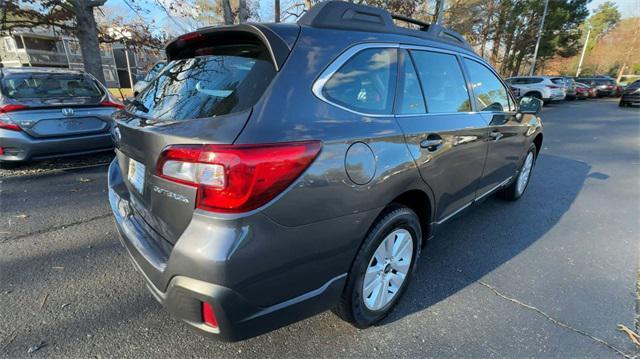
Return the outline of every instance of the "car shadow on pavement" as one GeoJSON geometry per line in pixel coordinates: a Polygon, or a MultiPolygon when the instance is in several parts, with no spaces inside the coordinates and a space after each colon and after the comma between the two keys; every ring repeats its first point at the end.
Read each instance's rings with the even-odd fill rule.
{"type": "Polygon", "coordinates": [[[433,305],[444,300],[474,283],[524,251],[553,228],[569,209],[581,190],[586,179],[590,177],[605,181],[608,175],[599,173],[595,176],[590,176],[591,167],[586,163],[552,155],[541,154],[537,162],[531,182],[526,193],[518,202],[506,202],[492,197],[461,216],[453,220],[440,230],[438,235],[430,241],[424,249],[411,283],[398,306],[381,325],[393,322],[411,314],[427,309],[433,305]]]}

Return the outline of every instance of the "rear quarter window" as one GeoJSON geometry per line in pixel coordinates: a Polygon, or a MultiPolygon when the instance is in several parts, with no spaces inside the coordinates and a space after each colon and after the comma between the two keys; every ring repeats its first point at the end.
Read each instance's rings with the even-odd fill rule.
{"type": "Polygon", "coordinates": [[[361,51],[344,63],[327,81],[324,85],[322,91],[323,96],[328,100],[339,105],[355,111],[373,114],[390,114],[392,111],[397,73],[397,49],[385,48],[375,48],[361,51]]]}

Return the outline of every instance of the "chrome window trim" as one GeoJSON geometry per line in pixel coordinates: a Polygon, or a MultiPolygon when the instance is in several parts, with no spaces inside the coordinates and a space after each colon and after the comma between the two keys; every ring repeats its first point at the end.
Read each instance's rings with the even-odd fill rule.
{"type": "Polygon", "coordinates": [[[393,113],[387,114],[374,114],[361,112],[336,103],[326,98],[322,91],[325,85],[332,76],[350,59],[361,51],[374,48],[386,48],[395,49],[399,48],[399,44],[395,43],[361,43],[351,47],[338,56],[320,75],[312,86],[312,91],[315,96],[324,102],[344,110],[361,116],[374,117],[388,117],[393,116],[393,113]]]}
{"type": "Polygon", "coordinates": [[[442,115],[468,114],[477,114],[481,112],[474,111],[443,113],[434,113],[404,114],[406,115],[392,113],[388,114],[375,114],[358,111],[336,103],[328,99],[323,95],[322,90],[327,81],[350,59],[358,53],[364,50],[374,48],[383,48],[430,51],[449,54],[454,56],[463,55],[472,59],[474,58],[463,53],[436,47],[395,43],[373,42],[371,43],[362,43],[354,45],[346,50],[330,63],[312,85],[312,93],[319,99],[326,103],[351,113],[362,116],[371,117],[418,117],[442,115]]]}

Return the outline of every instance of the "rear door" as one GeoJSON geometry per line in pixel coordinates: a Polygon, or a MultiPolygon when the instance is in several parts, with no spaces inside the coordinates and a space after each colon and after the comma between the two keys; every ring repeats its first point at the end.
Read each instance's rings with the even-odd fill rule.
{"type": "Polygon", "coordinates": [[[487,149],[487,123],[480,114],[474,113],[468,89],[457,54],[437,50],[403,49],[400,54],[401,68],[400,87],[396,108],[397,120],[403,130],[411,153],[425,182],[430,186],[436,198],[436,221],[443,221],[473,202],[476,188],[484,165],[487,149]]]}
{"type": "Polygon", "coordinates": [[[509,181],[516,172],[519,158],[525,149],[527,141],[526,133],[529,126],[522,123],[522,117],[516,116],[516,109],[515,100],[510,96],[506,87],[495,72],[486,65],[478,61],[464,57],[464,62],[473,90],[473,95],[476,106],[482,116],[489,124],[488,153],[483,174],[478,186],[476,197],[480,198],[509,181]]]}

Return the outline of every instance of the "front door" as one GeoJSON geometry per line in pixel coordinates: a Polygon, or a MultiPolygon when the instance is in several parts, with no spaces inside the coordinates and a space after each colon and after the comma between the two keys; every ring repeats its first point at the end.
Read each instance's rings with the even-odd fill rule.
{"type": "Polygon", "coordinates": [[[416,50],[400,50],[400,87],[397,98],[396,109],[397,119],[405,135],[408,146],[423,179],[434,193],[436,206],[435,221],[441,222],[473,202],[478,181],[482,174],[487,150],[487,122],[480,114],[472,112],[468,86],[465,81],[457,55],[444,52],[416,50]]]}
{"type": "Polygon", "coordinates": [[[482,117],[489,123],[488,152],[485,166],[482,177],[478,185],[476,197],[483,197],[507,182],[516,174],[520,157],[524,153],[527,142],[526,138],[527,126],[522,123],[523,116],[516,116],[516,107],[513,97],[509,95],[507,88],[492,70],[484,64],[472,59],[464,58],[464,62],[473,91],[474,99],[482,117]]]}

